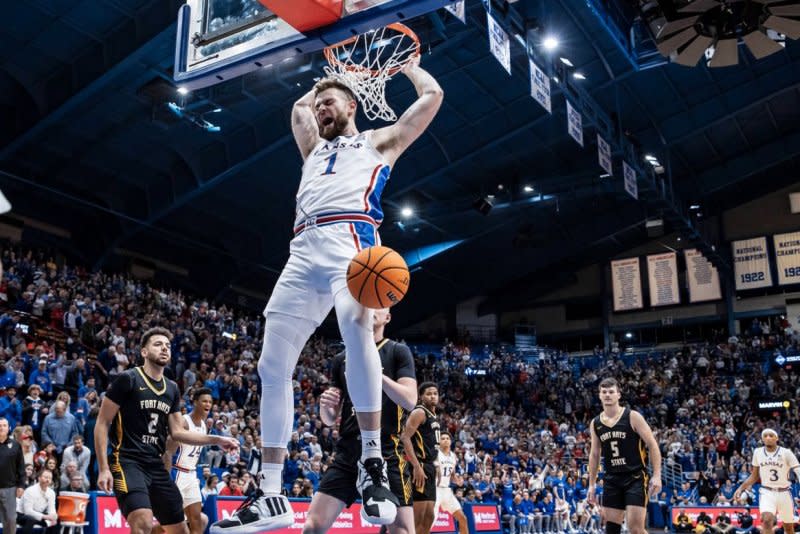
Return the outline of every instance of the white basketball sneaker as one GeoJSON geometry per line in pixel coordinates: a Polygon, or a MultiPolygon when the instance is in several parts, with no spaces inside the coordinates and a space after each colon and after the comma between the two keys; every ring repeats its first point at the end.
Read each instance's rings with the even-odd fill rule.
{"type": "Polygon", "coordinates": [[[389,525],[395,521],[399,501],[389,488],[386,464],[382,458],[370,458],[358,463],[358,473],[357,488],[362,498],[361,516],[366,522],[377,525],[389,525]]]}
{"type": "Polygon", "coordinates": [[[251,496],[247,498],[231,517],[217,522],[210,527],[210,534],[224,534],[228,533],[243,534],[254,534],[264,531],[290,527],[294,524],[294,516],[292,508],[287,498],[282,495],[273,495],[267,496],[258,488],[251,496]]]}

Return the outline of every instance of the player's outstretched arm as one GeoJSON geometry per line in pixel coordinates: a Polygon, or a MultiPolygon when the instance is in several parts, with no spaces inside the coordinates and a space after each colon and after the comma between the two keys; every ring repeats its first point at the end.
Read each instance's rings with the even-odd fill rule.
{"type": "Polygon", "coordinates": [[[292,131],[304,162],[314,147],[320,141],[319,130],[314,113],[314,106],[316,95],[315,89],[313,89],[295,102],[292,110],[291,121],[292,131]]]}
{"type": "Polygon", "coordinates": [[[172,437],[175,441],[189,445],[201,446],[208,445],[218,445],[225,451],[238,449],[239,445],[238,441],[234,438],[215,435],[192,432],[184,428],[183,424],[184,420],[180,412],[174,412],[169,415],[169,430],[172,437]]]}
{"type": "Polygon", "coordinates": [[[650,462],[652,467],[652,478],[650,482],[650,493],[656,495],[660,492],[662,487],[661,476],[662,456],[658,443],[654,436],[650,427],[643,417],[639,412],[632,410],[630,415],[633,428],[644,441],[648,449],[650,462]]]}
{"type": "Polygon", "coordinates": [[[417,92],[418,98],[401,116],[395,124],[375,131],[373,141],[375,146],[392,166],[397,159],[425,130],[429,126],[439,109],[443,100],[443,90],[433,76],[421,68],[418,57],[409,62],[402,71],[410,80],[417,92]]]}
{"type": "Polygon", "coordinates": [[[112,492],[113,480],[109,467],[107,452],[109,431],[111,423],[116,416],[119,410],[119,405],[106,396],[103,400],[96,421],[94,432],[94,442],[98,465],[98,475],[97,484],[99,489],[107,493],[112,492]]]}
{"type": "MultiPolygon", "coordinates": [[[[172,459],[180,445],[171,435],[168,434],[166,444],[165,451],[162,457],[162,460],[167,471],[170,472],[172,467],[172,459]]],[[[188,423],[184,418],[182,426],[185,430],[189,430],[188,423]]]]}

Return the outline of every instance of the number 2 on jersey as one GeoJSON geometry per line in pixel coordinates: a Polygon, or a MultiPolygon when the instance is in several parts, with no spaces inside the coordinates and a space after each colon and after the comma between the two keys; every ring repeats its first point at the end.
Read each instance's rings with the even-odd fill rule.
{"type": "Polygon", "coordinates": [[[159,414],[155,413],[151,413],[150,415],[151,419],[150,423],[148,425],[148,433],[151,434],[155,434],[157,423],[158,425],[159,414]]]}
{"type": "Polygon", "coordinates": [[[337,173],[332,169],[334,168],[337,156],[338,153],[334,152],[327,158],[323,161],[327,161],[328,163],[326,170],[321,175],[331,175],[337,173]]]}

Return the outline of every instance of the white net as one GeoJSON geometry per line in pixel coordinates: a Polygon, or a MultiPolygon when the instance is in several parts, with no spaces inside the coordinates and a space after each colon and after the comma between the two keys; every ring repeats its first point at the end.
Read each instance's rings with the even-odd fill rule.
{"type": "Polygon", "coordinates": [[[324,68],[326,75],[342,82],[353,90],[361,104],[363,111],[369,120],[382,119],[386,121],[397,121],[397,116],[386,101],[385,89],[387,81],[398,72],[413,58],[419,55],[419,43],[412,31],[400,24],[395,23],[328,47],[325,52],[329,65],[324,68]]]}

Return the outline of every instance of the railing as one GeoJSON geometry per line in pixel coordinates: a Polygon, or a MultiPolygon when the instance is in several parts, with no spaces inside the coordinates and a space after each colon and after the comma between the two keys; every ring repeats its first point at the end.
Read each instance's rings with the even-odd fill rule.
{"type": "Polygon", "coordinates": [[[679,462],[671,462],[666,459],[662,460],[662,479],[665,487],[679,488],[684,480],[683,479],[683,469],[679,462]]]}

